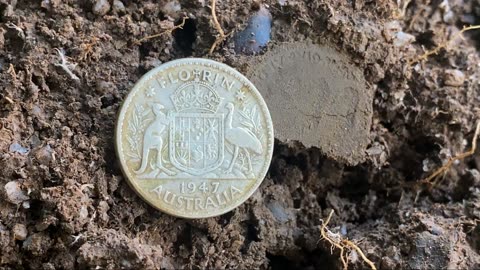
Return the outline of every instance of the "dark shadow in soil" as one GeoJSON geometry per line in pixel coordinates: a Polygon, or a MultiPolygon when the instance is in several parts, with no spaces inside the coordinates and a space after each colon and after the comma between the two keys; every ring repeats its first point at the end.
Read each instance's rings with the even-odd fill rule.
{"type": "Polygon", "coordinates": [[[336,269],[337,266],[335,261],[332,261],[332,256],[326,254],[321,249],[317,249],[310,252],[306,251],[302,251],[303,256],[294,256],[290,257],[282,255],[275,255],[267,252],[266,256],[269,261],[269,266],[271,270],[294,269],[336,269]]]}
{"type": "MultiPolygon", "coordinates": [[[[178,29],[172,33],[175,39],[175,48],[182,52],[183,56],[191,56],[193,52],[193,46],[196,40],[196,35],[197,27],[195,21],[192,19],[187,19],[182,29],[178,29]]],[[[176,25],[181,24],[181,20],[177,20],[176,25]]]]}

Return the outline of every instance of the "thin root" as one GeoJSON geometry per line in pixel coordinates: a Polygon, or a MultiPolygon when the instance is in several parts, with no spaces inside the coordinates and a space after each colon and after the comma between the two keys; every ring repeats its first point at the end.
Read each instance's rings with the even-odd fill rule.
{"type": "Polygon", "coordinates": [[[93,36],[91,39],[92,40],[88,43],[82,43],[80,46],[81,51],[80,55],[79,60],[83,61],[88,59],[93,53],[94,52],[93,50],[95,46],[100,40],[98,37],[93,36]]]}
{"type": "Polygon", "coordinates": [[[10,97],[6,96],[5,95],[4,99],[11,104],[14,104],[14,102],[10,97]]]}
{"type": "Polygon", "coordinates": [[[399,9],[395,15],[394,18],[396,19],[400,19],[404,18],[405,14],[406,14],[406,10],[408,6],[411,1],[412,0],[407,0],[401,1],[403,0],[397,0],[397,5],[399,8],[399,9]]]}
{"type": "Polygon", "coordinates": [[[15,69],[13,65],[13,64],[10,63],[9,67],[7,71],[7,73],[11,75],[14,79],[15,81],[17,76],[17,75],[15,71],[15,69]]]}
{"type": "Polygon", "coordinates": [[[348,266],[348,257],[352,249],[359,254],[362,259],[372,270],[376,270],[374,263],[368,259],[360,248],[356,244],[351,241],[347,239],[342,239],[341,236],[330,231],[327,227],[334,212],[334,210],[332,210],[326,220],[326,221],[322,222],[321,230],[321,234],[322,238],[331,244],[332,249],[335,248],[339,249],[340,253],[340,257],[344,270],[347,270],[348,266]]]}
{"type": "Polygon", "coordinates": [[[462,37],[462,34],[467,31],[478,29],[480,29],[480,25],[474,25],[472,26],[464,26],[462,30],[456,33],[453,37],[437,46],[437,47],[431,50],[427,50],[424,54],[408,62],[408,65],[412,65],[423,60],[427,60],[429,56],[433,55],[434,54],[438,54],[442,48],[448,49],[447,48],[451,42],[455,40],[459,37],[462,37]]]}
{"type": "Polygon", "coordinates": [[[215,49],[217,45],[224,41],[231,33],[225,34],[225,33],[220,24],[217,18],[216,13],[216,0],[211,0],[211,13],[213,20],[213,21],[215,28],[219,34],[216,38],[209,51],[209,54],[212,54],[215,49]]]}
{"type": "Polygon", "coordinates": [[[21,28],[14,24],[9,22],[9,23],[4,24],[9,28],[11,29],[15,29],[17,32],[17,36],[23,39],[25,39],[25,34],[22,28],[21,28]]]}
{"type": "Polygon", "coordinates": [[[480,131],[480,120],[477,124],[475,132],[471,142],[472,146],[470,150],[460,154],[452,158],[450,158],[448,162],[444,165],[438,169],[433,172],[432,174],[425,178],[419,181],[418,183],[423,184],[421,183],[426,183],[435,184],[431,182],[438,176],[446,171],[453,165],[455,161],[460,160],[461,160],[474,154],[475,151],[477,146],[477,141],[480,131]]]}
{"type": "Polygon", "coordinates": [[[134,45],[139,45],[145,41],[151,39],[162,36],[163,35],[169,33],[167,34],[171,34],[174,30],[179,29],[183,29],[184,26],[186,21],[189,18],[186,16],[182,18],[182,22],[179,24],[175,26],[160,33],[145,37],[141,39],[134,42],[134,45]]]}
{"type": "Polygon", "coordinates": [[[77,64],[69,63],[64,54],[60,49],[55,48],[55,49],[59,55],[61,61],[60,63],[56,63],[53,65],[61,67],[70,77],[72,79],[77,81],[81,80],[69,69],[73,69],[77,66],[75,65],[77,64]]]}

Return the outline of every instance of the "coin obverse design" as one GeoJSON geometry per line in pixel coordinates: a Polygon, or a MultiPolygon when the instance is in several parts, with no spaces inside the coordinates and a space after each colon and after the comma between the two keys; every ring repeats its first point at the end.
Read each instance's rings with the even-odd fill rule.
{"type": "Polygon", "coordinates": [[[272,158],[274,139],[272,121],[266,104],[254,85],[240,73],[227,65],[205,59],[188,58],[168,62],[150,71],[140,79],[126,98],[120,111],[116,128],[116,148],[123,172],[133,189],[145,200],[153,206],[162,211],[175,216],[189,218],[202,218],[216,216],[227,212],[238,206],[250,197],[264,179],[272,158]]]}

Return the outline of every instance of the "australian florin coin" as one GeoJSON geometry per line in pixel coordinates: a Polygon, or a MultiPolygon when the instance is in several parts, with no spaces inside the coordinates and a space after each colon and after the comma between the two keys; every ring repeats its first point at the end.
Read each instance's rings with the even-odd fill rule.
{"type": "Polygon", "coordinates": [[[240,73],[227,65],[204,59],[189,58],[172,61],[155,68],[142,77],[133,88],[126,98],[119,114],[115,138],[118,157],[125,176],[132,187],[143,199],[160,210],[175,216],[190,218],[199,218],[215,216],[230,211],[248,199],[258,187],[265,176],[271,161],[274,139],[272,121],[266,104],[254,85],[240,73]]]}

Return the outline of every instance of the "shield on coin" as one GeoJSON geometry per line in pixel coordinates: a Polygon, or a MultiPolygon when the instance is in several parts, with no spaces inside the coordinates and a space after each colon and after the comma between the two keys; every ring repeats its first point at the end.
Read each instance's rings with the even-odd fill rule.
{"type": "Polygon", "coordinates": [[[222,164],[224,157],[224,115],[213,113],[172,113],[172,122],[170,123],[169,146],[170,146],[169,157],[172,164],[179,170],[190,174],[199,176],[216,169],[222,164]]]}

